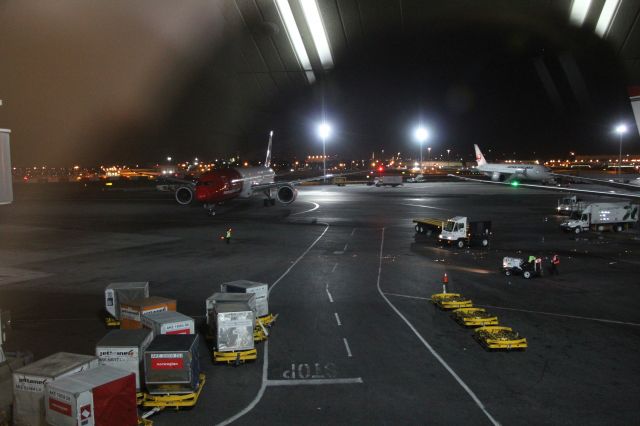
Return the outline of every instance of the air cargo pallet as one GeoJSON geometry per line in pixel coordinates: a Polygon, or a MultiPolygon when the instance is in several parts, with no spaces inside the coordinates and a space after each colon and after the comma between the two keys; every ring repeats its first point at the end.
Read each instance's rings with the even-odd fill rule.
{"type": "Polygon", "coordinates": [[[445,310],[449,310],[461,308],[469,308],[474,306],[471,300],[465,298],[457,293],[439,293],[431,295],[431,302],[438,306],[441,309],[445,310]]]}
{"type": "Polygon", "coordinates": [[[199,383],[198,388],[195,392],[186,394],[175,394],[155,395],[144,393],[142,405],[144,407],[152,407],[156,410],[143,415],[143,419],[144,419],[154,412],[160,411],[166,408],[174,408],[177,412],[181,408],[186,408],[195,406],[206,381],[205,375],[201,373],[199,376],[199,383]]]}
{"type": "Polygon", "coordinates": [[[278,316],[278,314],[274,315],[270,313],[270,314],[261,317],[257,317],[257,321],[258,321],[265,327],[270,327],[276,320],[278,316]]]}
{"type": "Polygon", "coordinates": [[[251,350],[239,351],[233,351],[223,352],[215,351],[213,352],[214,362],[219,363],[224,363],[238,365],[247,361],[256,360],[257,358],[257,349],[249,349],[251,350]]]}
{"type": "Polygon", "coordinates": [[[253,333],[254,338],[254,342],[260,342],[265,340],[268,338],[268,334],[260,327],[256,327],[254,330],[254,335],[253,333]]]}
{"type": "Polygon", "coordinates": [[[460,308],[453,311],[452,316],[456,322],[464,326],[471,327],[498,325],[498,318],[487,312],[482,308],[460,308]]]}
{"type": "Polygon", "coordinates": [[[474,337],[481,345],[487,349],[494,349],[513,350],[518,349],[523,350],[527,348],[528,346],[526,338],[520,337],[518,333],[513,331],[511,327],[495,326],[486,326],[475,329],[474,337]]]}
{"type": "Polygon", "coordinates": [[[120,321],[111,316],[107,316],[104,318],[105,324],[106,326],[110,328],[116,328],[120,327],[120,321]]]}

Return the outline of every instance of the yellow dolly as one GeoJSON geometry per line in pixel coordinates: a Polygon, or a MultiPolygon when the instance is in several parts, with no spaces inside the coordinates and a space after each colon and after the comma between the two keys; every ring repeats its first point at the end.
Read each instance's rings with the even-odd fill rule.
{"type": "Polygon", "coordinates": [[[116,328],[120,327],[120,321],[109,315],[110,316],[105,316],[104,321],[105,321],[105,325],[110,328],[116,328]]]}
{"type": "Polygon", "coordinates": [[[460,308],[453,311],[452,316],[459,324],[469,327],[485,326],[492,325],[498,325],[498,317],[489,313],[483,308],[475,308],[460,308]]]}
{"type": "Polygon", "coordinates": [[[432,303],[436,304],[440,309],[448,310],[462,308],[472,307],[473,305],[472,301],[464,297],[457,293],[439,293],[431,296],[432,303]]]}
{"type": "Polygon", "coordinates": [[[474,337],[481,345],[488,349],[503,349],[507,350],[520,349],[524,350],[528,347],[526,338],[521,337],[518,333],[513,331],[511,327],[497,326],[486,326],[475,329],[474,337]]]}
{"type": "Polygon", "coordinates": [[[278,316],[278,314],[274,315],[270,313],[270,314],[260,317],[257,318],[257,321],[265,327],[270,327],[276,320],[278,316]]]}
{"type": "Polygon", "coordinates": [[[199,383],[198,388],[195,392],[186,394],[176,394],[154,395],[144,393],[142,404],[143,407],[152,407],[155,409],[141,417],[145,420],[149,415],[167,408],[173,408],[177,411],[181,408],[191,407],[195,406],[206,381],[205,375],[201,373],[199,376],[199,383]]]}
{"type": "Polygon", "coordinates": [[[235,351],[223,352],[215,351],[213,352],[214,358],[214,362],[221,363],[233,364],[238,365],[247,361],[256,360],[257,358],[257,349],[249,349],[251,350],[239,351],[235,351]]]}
{"type": "Polygon", "coordinates": [[[254,342],[260,342],[266,340],[268,337],[268,333],[267,335],[266,330],[264,330],[260,327],[256,327],[254,330],[254,342]]]}

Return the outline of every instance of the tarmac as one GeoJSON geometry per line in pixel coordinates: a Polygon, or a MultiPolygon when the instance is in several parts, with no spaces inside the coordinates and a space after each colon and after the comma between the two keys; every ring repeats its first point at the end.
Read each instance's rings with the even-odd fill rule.
{"type": "Polygon", "coordinates": [[[558,226],[562,218],[553,214],[560,194],[521,188],[486,186],[468,182],[437,182],[378,188],[364,185],[300,187],[298,200],[289,206],[264,207],[259,197],[222,206],[212,218],[199,206],[177,206],[171,194],[130,188],[111,190],[78,184],[16,184],[14,204],[0,207],[0,309],[12,311],[13,326],[5,349],[31,351],[37,359],[59,351],[94,354],[96,342],[108,332],[103,323],[104,286],[117,281],[149,281],[152,294],[178,299],[178,310],[203,322],[206,300],[224,282],[242,279],[270,283],[270,310],[279,315],[267,342],[258,343],[258,361],[238,366],[213,365],[207,341],[201,339],[201,362],[207,381],[196,407],[185,411],[166,410],[153,416],[154,425],[255,424],[636,424],[640,402],[640,311],[637,306],[640,299],[640,236],[639,232],[564,234],[558,226]],[[429,302],[430,295],[441,292],[444,272],[449,277],[448,291],[462,293],[528,339],[528,349],[520,352],[488,352],[466,330],[429,302]],[[415,234],[412,219],[419,217],[446,218],[459,215],[493,222],[493,238],[488,249],[442,247],[434,239],[415,234]],[[560,255],[560,275],[527,279],[503,275],[499,269],[503,256],[543,256],[560,255]],[[230,245],[219,239],[230,226],[234,230],[230,245]]]}

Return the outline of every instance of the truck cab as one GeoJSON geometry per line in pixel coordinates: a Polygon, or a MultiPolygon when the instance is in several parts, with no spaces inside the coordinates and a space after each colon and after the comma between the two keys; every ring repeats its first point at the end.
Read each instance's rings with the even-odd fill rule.
{"type": "Polygon", "coordinates": [[[483,247],[488,246],[491,233],[491,221],[469,221],[468,217],[460,216],[456,216],[446,221],[438,237],[438,241],[442,243],[453,244],[460,248],[477,244],[483,247]]]}

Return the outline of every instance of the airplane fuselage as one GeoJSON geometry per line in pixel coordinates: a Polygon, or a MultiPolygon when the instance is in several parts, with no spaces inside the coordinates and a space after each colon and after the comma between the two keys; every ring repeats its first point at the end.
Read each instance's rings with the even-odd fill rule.
{"type": "Polygon", "coordinates": [[[198,179],[195,186],[195,200],[202,203],[211,204],[223,202],[235,198],[249,198],[254,194],[253,187],[257,185],[273,183],[275,174],[271,168],[263,167],[250,167],[248,168],[233,168],[210,171],[201,175],[198,179]]]}
{"type": "Polygon", "coordinates": [[[547,167],[535,164],[511,164],[487,163],[482,165],[477,166],[477,170],[490,177],[495,181],[502,181],[511,177],[513,177],[524,180],[537,181],[552,181],[553,177],[547,167]]]}

